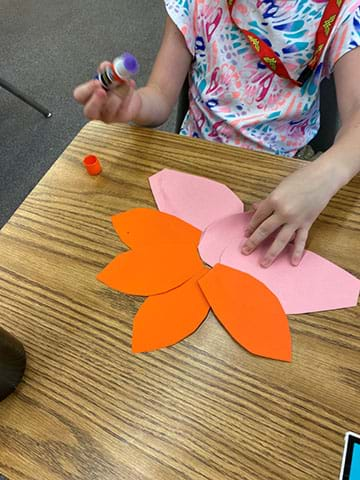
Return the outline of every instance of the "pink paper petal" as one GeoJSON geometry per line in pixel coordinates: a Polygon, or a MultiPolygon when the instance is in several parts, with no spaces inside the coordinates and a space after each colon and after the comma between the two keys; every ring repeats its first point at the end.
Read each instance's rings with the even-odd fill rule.
{"type": "Polygon", "coordinates": [[[220,261],[221,256],[225,249],[233,239],[243,242],[245,229],[253,213],[241,213],[225,217],[209,225],[202,234],[199,245],[198,250],[201,257],[204,262],[211,266],[213,266],[220,261]]]}
{"type": "Polygon", "coordinates": [[[287,314],[297,314],[351,307],[356,306],[358,300],[360,288],[360,281],[346,271],[311,251],[306,251],[300,265],[296,267],[291,265],[290,261],[291,247],[287,247],[270,268],[261,267],[260,262],[270,245],[270,241],[266,242],[250,255],[246,256],[241,253],[241,249],[244,239],[233,239],[221,256],[221,263],[231,267],[250,274],[265,284],[278,298],[287,314]]]}
{"type": "Polygon", "coordinates": [[[214,221],[233,214],[243,212],[243,204],[239,198],[226,186],[218,182],[201,177],[168,169],[164,169],[149,178],[150,186],[159,210],[173,215],[181,219],[202,230],[214,221]]]}

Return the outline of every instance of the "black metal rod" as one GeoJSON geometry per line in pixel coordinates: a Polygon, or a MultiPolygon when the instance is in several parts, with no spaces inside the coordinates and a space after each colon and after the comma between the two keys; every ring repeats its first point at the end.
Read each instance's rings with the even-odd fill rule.
{"type": "Polygon", "coordinates": [[[28,96],[21,92],[16,88],[12,85],[6,81],[4,79],[0,78],[0,87],[2,87],[19,98],[23,101],[37,110],[45,116],[46,118],[50,118],[53,114],[47,109],[32,99],[28,96]]]}

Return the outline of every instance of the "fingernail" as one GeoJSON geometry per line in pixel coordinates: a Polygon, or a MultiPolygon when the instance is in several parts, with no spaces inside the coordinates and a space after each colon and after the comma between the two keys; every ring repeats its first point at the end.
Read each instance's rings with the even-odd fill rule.
{"type": "Polygon", "coordinates": [[[294,266],[298,266],[300,262],[301,257],[300,259],[300,257],[295,257],[294,259],[293,257],[292,263],[294,266]]]}
{"type": "Polygon", "coordinates": [[[266,259],[261,262],[261,266],[265,268],[269,267],[271,265],[271,261],[270,259],[266,259]]]}
{"type": "Polygon", "coordinates": [[[251,253],[252,249],[250,247],[246,246],[245,245],[242,249],[242,253],[246,255],[251,253]]]}

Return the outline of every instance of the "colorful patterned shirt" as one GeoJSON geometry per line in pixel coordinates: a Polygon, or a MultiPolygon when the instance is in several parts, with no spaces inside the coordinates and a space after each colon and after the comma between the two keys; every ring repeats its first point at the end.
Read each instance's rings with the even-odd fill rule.
{"type": "Polygon", "coordinates": [[[184,36],[188,49],[194,58],[189,76],[190,84],[189,98],[190,106],[180,132],[182,134],[288,156],[292,156],[314,138],[319,128],[319,88],[321,80],[331,74],[337,61],[345,54],[360,45],[360,0],[346,0],[321,56],[319,64],[309,80],[301,87],[294,86],[289,80],[279,77],[261,61],[238,26],[254,33],[269,44],[286,66],[292,78],[297,79],[313,55],[316,33],[328,0],[238,0],[233,10],[234,23],[230,16],[227,0],[165,0],[167,12],[184,36]]]}

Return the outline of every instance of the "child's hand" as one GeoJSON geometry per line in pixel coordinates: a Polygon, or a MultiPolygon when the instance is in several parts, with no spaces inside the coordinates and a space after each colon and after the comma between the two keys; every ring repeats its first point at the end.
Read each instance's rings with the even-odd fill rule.
{"type": "MultiPolygon", "coordinates": [[[[75,88],[73,93],[75,100],[84,106],[84,115],[91,120],[101,120],[107,123],[116,122],[127,122],[135,120],[141,109],[142,102],[141,97],[135,89],[136,86],[134,81],[130,79],[128,91],[125,97],[117,95],[116,90],[108,91],[104,90],[98,80],[91,80],[75,88]]],[[[99,71],[103,71],[105,67],[109,65],[109,62],[104,62],[99,66],[99,71]]]]}
{"type": "Polygon", "coordinates": [[[270,266],[290,241],[294,240],[294,247],[291,260],[293,265],[299,265],[303,254],[310,227],[329,201],[336,191],[333,184],[332,175],[322,164],[315,162],[295,172],[282,181],[276,189],[264,200],[255,205],[255,213],[246,232],[248,239],[241,250],[243,254],[251,254],[261,242],[274,232],[278,231],[274,241],[262,260],[261,265],[265,267],[270,266]]]}

